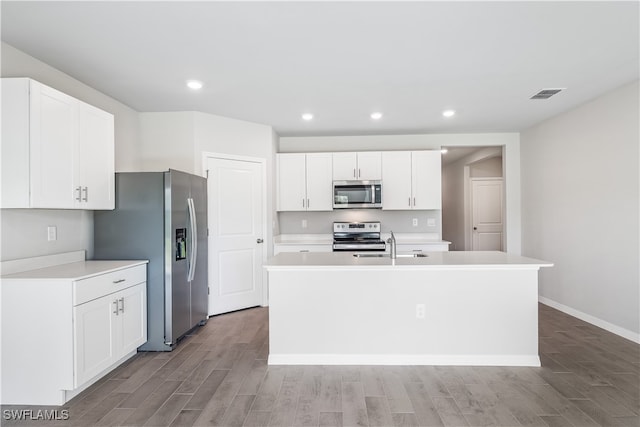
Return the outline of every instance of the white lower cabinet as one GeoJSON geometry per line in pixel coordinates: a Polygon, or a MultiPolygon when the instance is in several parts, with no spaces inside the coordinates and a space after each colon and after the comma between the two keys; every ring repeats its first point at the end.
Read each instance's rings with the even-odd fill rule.
{"type": "Polygon", "coordinates": [[[74,386],[78,387],[142,344],[146,341],[146,284],[142,283],[122,291],[115,293],[75,306],[73,310],[75,350],[75,375],[74,386]]]}
{"type": "Polygon", "coordinates": [[[146,261],[82,261],[2,276],[1,323],[2,357],[1,404],[62,405],[136,353],[138,347],[147,341],[146,261]]]}

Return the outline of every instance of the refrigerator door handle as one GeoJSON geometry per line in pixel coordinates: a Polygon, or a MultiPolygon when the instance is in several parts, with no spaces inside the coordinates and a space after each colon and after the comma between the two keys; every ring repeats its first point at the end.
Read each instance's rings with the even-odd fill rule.
{"type": "Polygon", "coordinates": [[[195,272],[197,256],[197,224],[195,214],[195,209],[194,202],[192,198],[187,198],[188,205],[191,234],[191,257],[189,265],[188,281],[193,281],[195,276],[195,272]]]}

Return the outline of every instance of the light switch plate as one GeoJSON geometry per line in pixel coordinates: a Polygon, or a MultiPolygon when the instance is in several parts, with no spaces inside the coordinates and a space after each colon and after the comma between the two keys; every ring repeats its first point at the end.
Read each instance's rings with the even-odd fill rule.
{"type": "Polygon", "coordinates": [[[418,218],[413,218],[412,221],[412,225],[415,227],[419,226],[418,225],[418,218]]]}
{"type": "Polygon", "coordinates": [[[427,222],[427,226],[431,227],[435,227],[436,226],[436,222],[435,218],[428,218],[427,222]]]}
{"type": "Polygon", "coordinates": [[[55,226],[48,226],[47,229],[47,240],[50,241],[56,241],[57,239],[57,227],[55,226]]]}

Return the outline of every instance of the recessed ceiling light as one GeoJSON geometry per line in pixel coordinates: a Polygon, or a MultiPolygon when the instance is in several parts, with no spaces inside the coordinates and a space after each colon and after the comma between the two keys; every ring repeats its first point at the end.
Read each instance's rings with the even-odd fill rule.
{"type": "Polygon", "coordinates": [[[303,114],[302,115],[302,119],[306,121],[309,121],[313,119],[313,114],[307,113],[303,114]]]}
{"type": "Polygon", "coordinates": [[[448,151],[448,149],[444,148],[442,149],[441,150],[441,154],[446,154],[448,151]]]}
{"type": "Polygon", "coordinates": [[[376,120],[378,120],[384,115],[380,112],[375,112],[370,115],[371,119],[376,120]]]}
{"type": "Polygon", "coordinates": [[[195,80],[189,80],[188,82],[187,80],[187,85],[190,89],[197,90],[201,89],[203,87],[203,83],[199,81],[195,80]]]}
{"type": "Polygon", "coordinates": [[[453,110],[446,110],[441,114],[445,117],[451,117],[455,115],[455,111],[453,110]]]}

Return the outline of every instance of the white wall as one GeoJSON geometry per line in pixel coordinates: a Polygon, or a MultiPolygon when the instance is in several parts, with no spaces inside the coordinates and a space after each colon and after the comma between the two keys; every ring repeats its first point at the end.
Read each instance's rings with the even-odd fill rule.
{"type": "Polygon", "coordinates": [[[470,164],[469,167],[470,177],[474,178],[493,177],[502,177],[502,164],[503,160],[501,156],[490,158],[470,164]]]}
{"type": "Polygon", "coordinates": [[[195,112],[194,157],[194,171],[198,174],[203,174],[203,153],[230,154],[228,155],[257,158],[266,160],[266,205],[267,212],[265,236],[265,246],[267,250],[267,256],[272,255],[273,245],[275,206],[274,186],[275,180],[275,153],[277,142],[277,136],[270,126],[203,113],[195,112]]]}
{"type": "Polygon", "coordinates": [[[189,111],[187,112],[174,112],[140,113],[140,132],[142,168],[147,171],[161,171],[171,168],[204,176],[203,165],[203,154],[210,153],[264,159],[266,164],[267,212],[267,228],[265,238],[269,255],[272,250],[272,227],[274,215],[274,197],[273,193],[275,154],[277,136],[269,126],[198,112],[189,111]]]}
{"type": "MultiPolygon", "coordinates": [[[[520,254],[521,248],[521,239],[520,172],[520,148],[519,133],[488,133],[486,134],[445,134],[338,136],[306,137],[280,137],[279,152],[328,152],[353,151],[419,150],[439,149],[443,146],[452,147],[484,147],[495,146],[504,147],[504,168],[506,204],[506,251],[515,254],[520,254]]],[[[332,221],[332,216],[328,212],[323,220],[332,221]]],[[[296,225],[283,224],[285,229],[289,229],[297,227],[296,225]]]]}
{"type": "Polygon", "coordinates": [[[635,82],[615,90],[580,107],[544,122],[522,133],[523,254],[553,262],[556,266],[540,271],[540,294],[543,301],[600,326],[637,341],[640,337],[639,222],[640,215],[639,152],[640,138],[639,83],[635,82]]]}
{"type": "Polygon", "coordinates": [[[141,170],[146,171],[165,171],[169,169],[173,169],[191,173],[195,173],[194,145],[195,135],[195,112],[156,112],[152,113],[139,113],[141,170]]]}
{"type": "MultiPolygon", "coordinates": [[[[90,257],[93,249],[93,213],[89,211],[67,210],[22,210],[2,209],[0,213],[0,224],[2,235],[0,250],[0,260],[6,260],[80,250],[86,250],[90,257]],[[47,228],[50,224],[57,226],[58,240],[53,242],[47,242],[47,228]]],[[[48,65],[2,42],[1,47],[1,62],[0,77],[29,77],[114,114],[115,118],[115,165],[117,171],[134,170],[140,165],[137,140],[138,136],[138,115],[134,110],[48,65]]]]}

